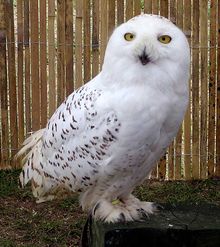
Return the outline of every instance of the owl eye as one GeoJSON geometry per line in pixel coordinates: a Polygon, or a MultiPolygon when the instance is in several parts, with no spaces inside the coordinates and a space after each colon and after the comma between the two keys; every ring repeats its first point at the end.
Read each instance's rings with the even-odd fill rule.
{"type": "Polygon", "coordinates": [[[158,37],[158,39],[161,43],[166,44],[170,43],[172,39],[170,36],[166,35],[161,35],[163,36],[158,37]]]}
{"type": "Polygon", "coordinates": [[[135,35],[131,33],[126,33],[124,36],[125,40],[128,41],[132,41],[135,37],[135,35]]]}

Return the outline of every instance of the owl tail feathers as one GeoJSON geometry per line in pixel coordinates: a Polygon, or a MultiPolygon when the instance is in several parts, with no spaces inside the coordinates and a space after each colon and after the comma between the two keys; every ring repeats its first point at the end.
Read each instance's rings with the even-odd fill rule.
{"type": "Polygon", "coordinates": [[[19,158],[21,156],[26,153],[27,153],[23,159],[22,158],[22,162],[23,168],[19,178],[21,188],[22,187],[24,187],[30,180],[32,185],[32,190],[34,197],[38,198],[37,202],[41,202],[54,199],[52,198],[54,196],[46,196],[48,190],[50,190],[51,186],[51,180],[47,179],[46,180],[45,173],[43,170],[43,165],[41,161],[42,157],[41,151],[42,143],[42,137],[45,129],[40,129],[34,133],[24,141],[23,146],[17,154],[16,153],[15,159],[19,158]]]}
{"type": "Polygon", "coordinates": [[[24,154],[26,154],[22,161],[23,168],[19,178],[20,184],[22,188],[30,181],[32,186],[32,191],[35,198],[37,198],[36,202],[39,203],[52,200],[55,198],[63,198],[67,197],[71,192],[67,191],[65,186],[60,184],[55,175],[57,175],[46,170],[45,160],[42,160],[42,148],[43,142],[42,138],[45,128],[40,130],[34,133],[24,141],[23,146],[20,150],[16,155],[15,158],[18,158],[24,154]]]}
{"type": "Polygon", "coordinates": [[[33,151],[33,149],[41,139],[43,135],[45,129],[41,129],[35,132],[30,136],[26,139],[25,140],[22,145],[23,146],[15,156],[14,158],[16,159],[23,155],[24,153],[28,152],[26,156],[22,159],[22,163],[24,166],[24,164],[27,160],[27,159],[33,151]]]}

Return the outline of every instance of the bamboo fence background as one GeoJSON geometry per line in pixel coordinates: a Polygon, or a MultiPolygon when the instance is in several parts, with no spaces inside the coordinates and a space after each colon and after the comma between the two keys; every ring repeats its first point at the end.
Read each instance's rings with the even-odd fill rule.
{"type": "Polygon", "coordinates": [[[220,32],[219,28],[220,16],[220,0],[141,0],[41,0],[37,1],[21,0],[0,0],[0,168],[17,167],[12,158],[29,132],[34,131],[45,126],[48,119],[67,95],[97,74],[100,70],[108,38],[115,26],[142,12],[162,15],[169,18],[186,33],[191,47],[191,54],[192,60],[190,85],[191,91],[190,95],[191,101],[182,126],[176,138],[152,174],[153,178],[162,179],[195,179],[220,178],[220,39],[220,32]]]}

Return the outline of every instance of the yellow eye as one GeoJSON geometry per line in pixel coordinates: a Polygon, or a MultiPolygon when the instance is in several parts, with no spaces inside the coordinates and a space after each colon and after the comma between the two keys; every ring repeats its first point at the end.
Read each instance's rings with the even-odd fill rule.
{"type": "Polygon", "coordinates": [[[171,37],[167,35],[163,35],[158,38],[158,39],[161,43],[166,44],[170,43],[171,41],[171,37]]]}
{"type": "Polygon", "coordinates": [[[131,33],[126,33],[124,36],[125,40],[128,41],[132,41],[135,37],[135,35],[131,33]]]}

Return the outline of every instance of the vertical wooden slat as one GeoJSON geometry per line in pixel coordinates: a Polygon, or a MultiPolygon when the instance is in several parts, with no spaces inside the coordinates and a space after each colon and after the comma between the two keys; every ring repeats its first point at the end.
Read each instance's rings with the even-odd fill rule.
{"type": "MultiPolygon", "coordinates": [[[[165,168],[166,164],[165,166],[166,158],[166,153],[159,161],[156,168],[151,172],[151,177],[154,178],[158,178],[163,179],[165,178],[165,174],[164,173],[166,172],[165,168]]],[[[159,14],[159,0],[152,0],[152,13],[155,14],[159,14]]]]}
{"type": "Polygon", "coordinates": [[[75,37],[76,47],[75,51],[76,65],[76,70],[75,75],[76,73],[75,89],[80,87],[81,86],[83,82],[82,77],[82,38],[82,27],[83,9],[83,5],[81,0],[76,0],[76,30],[75,37]]]}
{"type": "Polygon", "coordinates": [[[109,1],[108,10],[108,38],[110,37],[115,27],[115,1],[109,1]]]}
{"type": "Polygon", "coordinates": [[[217,4],[215,0],[211,0],[210,5],[210,45],[209,62],[210,66],[209,73],[209,100],[208,98],[209,103],[208,107],[209,109],[208,124],[208,177],[211,178],[214,176],[214,164],[215,142],[215,106],[216,108],[215,102],[215,98],[216,94],[215,90],[216,86],[216,51],[217,53],[216,46],[216,39],[217,31],[216,22],[217,14],[216,12],[217,8],[217,4]]]}
{"type": "Polygon", "coordinates": [[[199,179],[200,175],[199,162],[199,65],[199,12],[199,0],[195,0],[191,3],[193,3],[193,7],[192,28],[193,29],[192,36],[192,89],[192,175],[193,179],[199,179]]]}
{"type": "Polygon", "coordinates": [[[167,0],[160,0],[160,14],[165,17],[168,18],[168,13],[169,5],[169,1],[167,0]]]}
{"type": "Polygon", "coordinates": [[[159,0],[152,0],[152,13],[155,14],[159,14],[159,0]]]}
{"type": "Polygon", "coordinates": [[[177,15],[176,13],[177,23],[176,21],[177,26],[183,30],[183,22],[184,18],[183,20],[184,15],[183,8],[184,4],[184,0],[182,0],[178,1],[180,0],[176,1],[176,9],[177,15]]]}
{"type": "Polygon", "coordinates": [[[117,0],[117,26],[118,26],[122,23],[124,22],[124,1],[120,0],[117,0]]]}
{"type": "Polygon", "coordinates": [[[56,108],[56,90],[55,71],[55,36],[54,32],[55,16],[55,1],[53,0],[48,0],[48,52],[49,72],[49,117],[53,114],[56,108]]]}
{"type": "Polygon", "coordinates": [[[91,71],[90,62],[91,64],[90,57],[90,34],[91,36],[90,27],[90,0],[82,0],[84,1],[83,10],[83,15],[84,23],[83,21],[84,31],[84,36],[83,34],[84,40],[84,51],[83,53],[84,57],[83,61],[84,59],[83,65],[84,63],[84,82],[88,82],[91,78],[91,71]]]}
{"type": "Polygon", "coordinates": [[[31,130],[31,110],[30,89],[30,54],[29,35],[29,26],[30,28],[29,21],[29,0],[25,0],[24,3],[24,36],[25,58],[25,121],[26,133],[30,132],[31,130]]]}
{"type": "Polygon", "coordinates": [[[151,14],[152,12],[152,1],[154,0],[144,0],[144,12],[148,14],[151,14]]]}
{"type": "Polygon", "coordinates": [[[65,96],[65,56],[64,58],[65,52],[65,1],[61,0],[58,0],[57,3],[57,40],[58,44],[57,51],[57,106],[58,106],[62,103],[65,96]]]}
{"type": "Polygon", "coordinates": [[[66,44],[65,48],[66,72],[66,95],[68,95],[72,92],[74,88],[73,69],[73,1],[71,0],[65,0],[65,8],[66,6],[65,13],[65,36],[66,44]]]}
{"type": "Polygon", "coordinates": [[[17,64],[17,71],[18,91],[18,125],[19,133],[18,131],[19,144],[23,143],[24,137],[24,104],[23,85],[23,65],[24,67],[23,58],[23,41],[24,35],[23,16],[24,4],[23,6],[24,1],[22,0],[18,0],[17,3],[17,39],[18,43],[17,50],[18,57],[17,64]]]}
{"type": "Polygon", "coordinates": [[[92,16],[93,20],[92,31],[92,77],[94,77],[98,74],[99,70],[99,52],[100,48],[99,41],[99,18],[99,1],[95,0],[93,0],[92,11],[93,15],[92,16]]]}
{"type": "Polygon", "coordinates": [[[176,0],[170,0],[169,13],[169,18],[175,25],[176,23],[176,13],[177,15],[176,8],[176,0]]]}
{"type": "Polygon", "coordinates": [[[139,15],[141,12],[141,1],[140,0],[136,1],[138,0],[134,1],[134,16],[139,15]]]}
{"type": "MultiPolygon", "coordinates": [[[[151,179],[157,179],[158,177],[158,170],[159,164],[160,160],[151,172],[151,176],[150,174],[151,179]]],[[[162,156],[162,158],[163,158],[163,157],[162,156]]]]}
{"type": "MultiPolygon", "coordinates": [[[[158,175],[159,179],[160,179],[164,180],[166,176],[166,159],[167,155],[165,154],[163,157],[162,156],[158,165],[158,175]]],[[[165,17],[168,17],[168,0],[161,0],[160,11],[161,15],[165,17]]]]}
{"type": "MultiPolygon", "coordinates": [[[[188,180],[191,178],[191,92],[190,94],[191,88],[191,83],[190,85],[191,80],[189,80],[189,105],[185,115],[184,124],[184,157],[183,155],[184,161],[184,171],[185,179],[188,180]]],[[[190,45],[191,43],[191,0],[184,0],[184,24],[183,22],[185,32],[188,33],[188,41],[190,45]]]]}
{"type": "Polygon", "coordinates": [[[32,97],[32,130],[37,131],[40,127],[40,93],[39,72],[39,49],[38,28],[38,1],[30,1],[30,8],[31,34],[31,67],[32,97]]]}
{"type": "Polygon", "coordinates": [[[126,0],[126,20],[128,20],[132,18],[133,16],[134,1],[132,0],[126,0]]]}
{"type": "Polygon", "coordinates": [[[220,176],[220,47],[220,33],[219,29],[220,23],[220,1],[218,1],[218,19],[217,17],[218,23],[217,22],[218,28],[218,42],[217,47],[218,45],[217,56],[217,100],[216,98],[217,106],[217,114],[216,119],[217,117],[216,130],[216,163],[215,172],[215,176],[219,178],[220,176]]]}
{"type": "Polygon", "coordinates": [[[168,151],[168,178],[169,180],[173,180],[174,178],[174,147],[173,143],[169,146],[168,151]]]}
{"type": "Polygon", "coordinates": [[[13,1],[11,0],[10,1],[6,1],[6,10],[7,22],[6,22],[8,26],[7,29],[7,42],[8,56],[8,60],[11,62],[8,62],[8,68],[9,90],[9,96],[10,116],[10,135],[11,153],[12,157],[15,154],[18,146],[18,136],[17,115],[17,97],[16,78],[15,57],[15,48],[14,27],[14,18],[13,1]]]}
{"type": "Polygon", "coordinates": [[[164,154],[160,159],[159,163],[158,164],[158,177],[160,180],[164,180],[166,176],[166,155],[168,154],[164,154]]]}
{"type": "Polygon", "coordinates": [[[105,51],[107,43],[108,37],[108,24],[107,19],[109,18],[105,18],[108,16],[108,4],[107,0],[101,0],[100,8],[101,14],[101,32],[100,37],[101,41],[100,56],[100,62],[101,66],[102,66],[104,58],[105,51]]]}
{"type": "Polygon", "coordinates": [[[0,77],[0,95],[1,111],[0,109],[1,117],[1,146],[0,144],[1,150],[0,149],[1,156],[0,165],[2,168],[8,166],[9,154],[9,138],[8,133],[9,135],[8,122],[8,110],[7,89],[7,76],[6,55],[6,29],[5,8],[5,4],[3,0],[1,0],[0,3],[0,72],[1,70],[0,77]]]}
{"type": "Polygon", "coordinates": [[[6,48],[2,44],[6,42],[5,33],[5,29],[4,10],[4,6],[2,0],[0,0],[0,68],[2,72],[0,75],[0,168],[3,167],[2,152],[3,152],[2,137],[2,123],[1,112],[2,104],[1,100],[2,84],[3,84],[5,80],[5,75],[8,74],[4,72],[6,72],[6,48]]]}
{"type": "Polygon", "coordinates": [[[202,0],[204,1],[200,1],[200,43],[201,49],[200,53],[201,59],[201,84],[200,88],[201,92],[200,96],[201,104],[201,118],[200,145],[200,178],[204,179],[205,177],[206,179],[207,171],[207,109],[208,105],[207,96],[207,85],[208,73],[207,69],[208,65],[207,63],[208,61],[207,57],[208,53],[207,45],[208,47],[208,5],[207,1],[202,0]]]}
{"type": "MultiPolygon", "coordinates": [[[[168,153],[167,157],[168,156],[167,160],[168,164],[168,179],[170,180],[174,179],[174,160],[175,162],[174,155],[174,142],[172,142],[168,149],[168,153]]],[[[170,0],[169,11],[169,19],[174,23],[176,23],[176,0],[170,0]]]]}
{"type": "MultiPolygon", "coordinates": [[[[181,125],[180,128],[174,142],[175,144],[174,146],[175,150],[174,155],[175,153],[175,179],[179,180],[180,179],[181,179],[182,166],[181,162],[182,154],[182,140],[183,130],[181,125]]],[[[179,28],[183,29],[183,0],[178,0],[176,3],[176,23],[179,28]]]]}
{"type": "Polygon", "coordinates": [[[46,52],[47,48],[46,43],[46,26],[47,28],[46,19],[46,0],[41,0],[40,3],[40,75],[41,101],[41,126],[43,129],[46,125],[47,121],[47,56],[46,52]]]}

